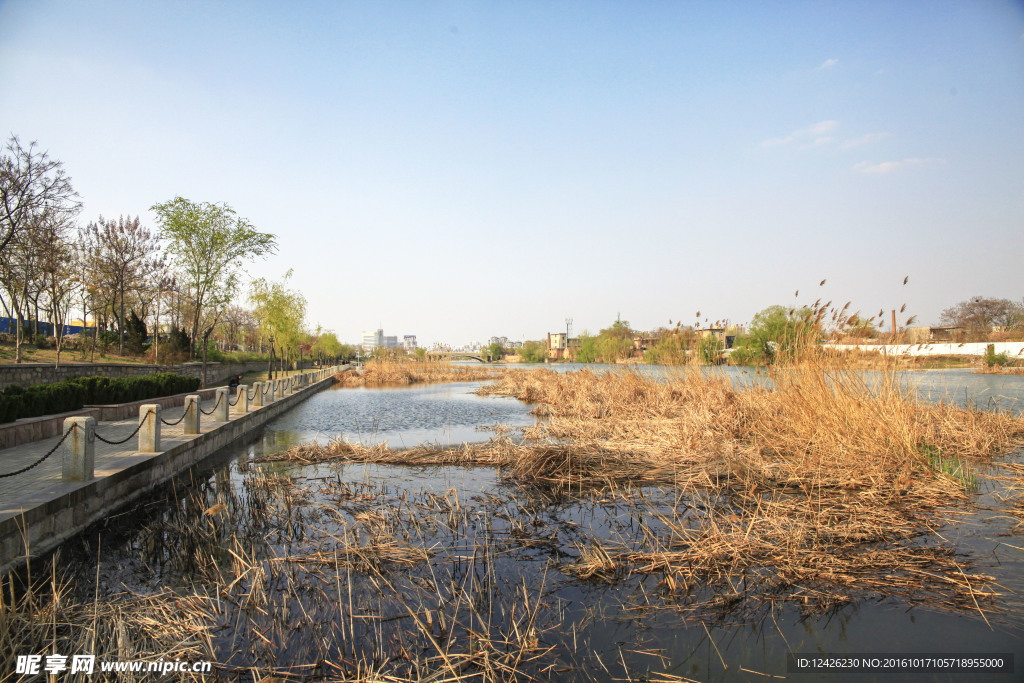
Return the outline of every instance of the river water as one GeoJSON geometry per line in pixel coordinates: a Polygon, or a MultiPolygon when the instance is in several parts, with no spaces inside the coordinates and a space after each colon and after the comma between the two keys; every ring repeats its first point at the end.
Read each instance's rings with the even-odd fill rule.
{"type": "MultiPolygon", "coordinates": [[[[512,592],[521,591],[536,608],[542,643],[550,644],[549,664],[524,668],[540,680],[852,680],[965,680],[1014,681],[1024,679],[1024,534],[1016,518],[999,514],[1001,485],[983,478],[973,501],[978,508],[962,523],[938,531],[975,570],[995,576],[999,589],[998,608],[986,612],[945,610],[882,594],[868,594],[822,613],[808,613],[788,603],[769,606],[760,612],[694,618],[684,598],[662,597],[657,608],[648,607],[659,586],[648,580],[584,581],[554,570],[586,532],[594,537],[614,538],[642,514],[606,497],[550,500],[520,493],[491,468],[415,467],[332,463],[303,466],[274,464],[271,469],[299,481],[321,483],[312,500],[321,501],[358,486],[379,504],[437,507],[437,499],[454,500],[464,519],[456,524],[467,536],[505,539],[488,566],[512,592]],[[969,674],[927,673],[800,673],[788,671],[787,653],[833,654],[894,653],[1013,655],[1015,673],[991,673],[978,680],[969,674]],[[531,519],[530,542],[517,543],[518,519],[531,519]]],[[[490,439],[494,424],[520,428],[534,423],[528,407],[511,398],[475,396],[479,381],[467,383],[378,388],[334,388],[321,392],[271,423],[250,441],[227,448],[202,486],[213,502],[228,485],[241,492],[250,461],[314,440],[324,443],[338,436],[369,445],[385,441],[395,449],[425,443],[445,445],[490,439]]],[[[121,586],[143,593],[168,584],[190,585],[195,579],[172,567],[147,575],[154,562],[139,558],[139,528],[150,529],[170,513],[159,506],[119,528],[105,530],[99,579],[107,591],[121,586]]],[[[923,397],[1020,413],[1024,402],[1024,377],[980,375],[961,370],[908,372],[908,380],[923,397]]],[[[454,541],[444,530],[432,532],[433,564],[453,567],[453,582],[465,554],[442,549],[454,541]]],[[[299,665],[308,654],[302,643],[287,639],[274,652],[259,655],[282,666],[299,665]]],[[[317,607],[317,620],[344,622],[344,606],[317,607]]],[[[763,376],[729,367],[722,370],[737,381],[763,382],[763,376]]],[[[77,561],[90,567],[100,540],[93,538],[77,561]]],[[[357,602],[376,600],[374,589],[357,585],[357,602]]],[[[295,540],[275,544],[273,553],[295,552],[295,540]]],[[[640,366],[636,371],[664,375],[665,368],[640,366]]],[[[664,492],[642,491],[658,506],[664,492]]],[[[552,366],[560,373],[581,367],[568,364],[552,366]]],[[[437,575],[423,574],[416,580],[439,583],[437,575]]],[[[621,367],[590,366],[597,371],[624,371],[621,367]]],[[[84,592],[95,588],[83,579],[84,592]]],[[[1019,451],[1009,459],[1024,460],[1019,451]]]]}

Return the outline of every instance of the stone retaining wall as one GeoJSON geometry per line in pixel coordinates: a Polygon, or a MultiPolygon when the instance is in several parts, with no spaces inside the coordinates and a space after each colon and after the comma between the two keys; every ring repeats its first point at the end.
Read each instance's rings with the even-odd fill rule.
{"type": "Polygon", "coordinates": [[[54,487],[62,491],[48,500],[0,523],[0,574],[4,574],[26,561],[26,543],[32,556],[37,557],[54,549],[61,543],[173,477],[199,465],[201,461],[234,441],[247,436],[270,420],[317,392],[330,386],[335,381],[333,375],[327,373],[324,378],[278,400],[243,415],[155,455],[140,454],[136,463],[111,475],[97,478],[85,483],[66,483],[54,487]]]}

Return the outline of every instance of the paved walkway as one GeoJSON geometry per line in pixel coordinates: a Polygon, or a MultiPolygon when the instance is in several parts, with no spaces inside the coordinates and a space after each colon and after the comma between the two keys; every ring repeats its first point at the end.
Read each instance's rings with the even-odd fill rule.
{"type": "MultiPolygon", "coordinates": [[[[62,478],[62,466],[64,445],[33,469],[11,477],[0,478],[0,520],[7,519],[85,484],[81,482],[63,483],[62,478]]],[[[113,474],[138,462],[154,457],[159,454],[137,452],[138,436],[134,435],[123,444],[111,445],[97,439],[95,445],[95,475],[97,479],[113,474]]],[[[36,461],[62,439],[59,435],[0,451],[0,474],[16,471],[36,461]]],[[[97,422],[96,433],[109,441],[119,441],[133,432],[138,425],[138,416],[124,420],[97,422]]],[[[165,451],[180,443],[193,439],[197,435],[184,435],[182,421],[172,427],[161,423],[161,451],[165,451]]],[[[184,406],[161,409],[160,416],[163,421],[175,422],[183,415],[184,406]]],[[[202,414],[200,418],[200,431],[204,433],[223,423],[213,421],[213,416],[202,414]]],[[[215,399],[201,401],[201,411],[212,412],[215,399]]],[[[241,414],[239,405],[229,407],[229,420],[241,414]]],[[[229,401],[235,401],[238,396],[232,396],[229,401]]],[[[250,412],[257,409],[250,405],[250,412]]]]}

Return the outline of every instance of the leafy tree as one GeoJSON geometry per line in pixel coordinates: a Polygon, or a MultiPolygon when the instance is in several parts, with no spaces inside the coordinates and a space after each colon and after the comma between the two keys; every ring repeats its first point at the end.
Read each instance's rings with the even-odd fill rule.
{"type": "Polygon", "coordinates": [[[525,362],[542,362],[546,359],[547,351],[544,342],[538,341],[525,341],[523,347],[519,350],[519,354],[525,362]]]}
{"type": "Polygon", "coordinates": [[[312,352],[316,353],[322,364],[329,359],[336,360],[340,358],[344,350],[345,345],[341,344],[333,331],[320,331],[312,348],[312,352]]]}
{"type": "Polygon", "coordinates": [[[145,350],[145,341],[148,335],[147,327],[144,321],[132,310],[127,321],[125,331],[126,335],[122,335],[121,342],[132,354],[141,355],[145,350]]]}
{"type": "Polygon", "coordinates": [[[781,358],[792,358],[795,353],[809,344],[816,343],[821,333],[820,326],[812,310],[808,308],[788,309],[780,305],[774,305],[760,311],[752,319],[749,334],[736,340],[732,356],[734,361],[740,364],[770,364],[781,358]]]}
{"type": "Polygon", "coordinates": [[[584,331],[579,336],[575,356],[576,361],[582,363],[592,363],[597,361],[597,338],[584,331]]]}
{"type": "Polygon", "coordinates": [[[303,327],[307,303],[305,297],[297,291],[289,290],[286,285],[293,273],[290,269],[279,282],[271,282],[263,278],[254,281],[250,289],[249,298],[254,307],[254,315],[258,323],[261,336],[270,344],[271,352],[268,361],[268,377],[273,380],[273,363],[276,347],[281,349],[280,359],[282,363],[286,360],[289,350],[296,350],[304,335],[303,327]]]}
{"type": "Polygon", "coordinates": [[[414,353],[418,361],[425,362],[427,353],[426,349],[419,347],[414,350],[414,353]]]}
{"type": "Polygon", "coordinates": [[[181,273],[181,283],[191,313],[190,336],[193,349],[202,335],[204,387],[207,350],[206,340],[216,325],[222,310],[232,299],[238,287],[239,270],[244,261],[276,252],[277,246],[274,234],[260,232],[225,203],[194,202],[179,196],[169,201],[151,206],[162,229],[162,237],[168,240],[167,251],[181,273]]]}
{"type": "Polygon", "coordinates": [[[496,342],[495,342],[485,347],[485,351],[492,361],[498,361],[505,355],[506,351],[502,345],[496,342]]]}
{"type": "Polygon", "coordinates": [[[654,335],[655,341],[646,351],[644,355],[645,362],[655,364],[680,364],[685,362],[688,354],[695,344],[696,336],[692,328],[687,327],[677,324],[675,328],[670,329],[660,328],[654,335]]]}
{"type": "Polygon", "coordinates": [[[604,362],[611,363],[630,357],[633,347],[633,332],[630,327],[628,321],[617,320],[608,328],[601,330],[597,340],[597,356],[604,362]]]}

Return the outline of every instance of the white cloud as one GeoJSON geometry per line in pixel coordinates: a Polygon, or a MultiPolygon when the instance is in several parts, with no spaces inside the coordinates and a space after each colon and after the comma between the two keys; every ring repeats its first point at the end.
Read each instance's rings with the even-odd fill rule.
{"type": "Polygon", "coordinates": [[[832,120],[826,120],[814,124],[806,128],[795,130],[787,136],[782,138],[773,138],[762,141],[761,146],[766,147],[785,145],[798,140],[804,142],[811,140],[815,144],[822,144],[831,140],[829,134],[835,130],[839,125],[838,121],[832,120]]]}
{"type": "Polygon", "coordinates": [[[908,158],[901,161],[888,161],[875,164],[865,161],[859,162],[852,167],[854,171],[866,174],[887,174],[908,167],[924,165],[937,165],[944,164],[945,160],[937,158],[908,158]]]}
{"type": "Polygon", "coordinates": [[[844,141],[840,146],[841,149],[848,149],[862,145],[878,141],[886,136],[886,133],[868,133],[856,138],[844,141]]]}
{"type": "Polygon", "coordinates": [[[836,66],[839,62],[839,58],[829,58],[822,63],[818,68],[818,70],[825,70],[830,69],[836,66]]]}
{"type": "Polygon", "coordinates": [[[834,131],[838,126],[838,121],[832,120],[826,120],[815,124],[807,129],[806,130],[807,134],[816,136],[825,135],[834,131]]]}
{"type": "Polygon", "coordinates": [[[817,137],[819,138],[814,139],[813,144],[816,145],[824,145],[832,142],[834,138],[830,136],[817,137]]]}

